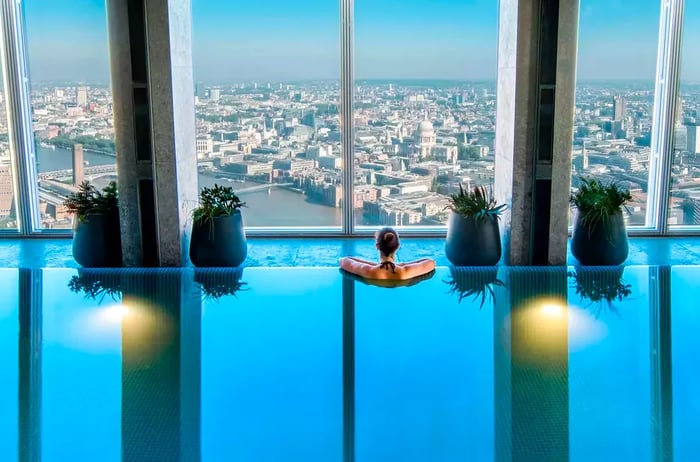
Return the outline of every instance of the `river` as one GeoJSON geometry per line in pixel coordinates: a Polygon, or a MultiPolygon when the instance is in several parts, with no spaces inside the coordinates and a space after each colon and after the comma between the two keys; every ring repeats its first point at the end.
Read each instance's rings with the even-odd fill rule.
{"type": "MultiPolygon", "coordinates": [[[[307,201],[305,196],[296,192],[281,188],[271,188],[270,190],[254,191],[238,195],[248,205],[243,209],[244,219],[247,226],[260,227],[303,227],[326,226],[341,226],[341,210],[323,205],[307,201]]],[[[43,172],[67,169],[72,167],[71,151],[66,149],[59,149],[53,150],[37,146],[38,172],[43,172]]],[[[243,188],[259,185],[255,183],[229,183],[211,176],[199,174],[199,187],[209,187],[216,183],[233,187],[234,191],[238,188],[243,188]]],[[[107,155],[89,152],[84,152],[84,159],[92,166],[115,164],[116,158],[107,155]]]]}

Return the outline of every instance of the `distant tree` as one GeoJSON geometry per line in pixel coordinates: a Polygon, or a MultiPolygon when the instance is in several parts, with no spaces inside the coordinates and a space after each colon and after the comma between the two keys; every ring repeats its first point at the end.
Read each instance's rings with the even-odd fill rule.
{"type": "Polygon", "coordinates": [[[478,160],[480,157],[480,148],[476,146],[461,144],[458,148],[458,160],[478,160]]]}

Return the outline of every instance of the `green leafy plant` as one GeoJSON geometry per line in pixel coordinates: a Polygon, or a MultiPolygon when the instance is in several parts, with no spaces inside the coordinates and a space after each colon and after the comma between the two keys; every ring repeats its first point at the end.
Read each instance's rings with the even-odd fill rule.
{"type": "Polygon", "coordinates": [[[193,219],[196,224],[204,223],[214,218],[219,217],[231,216],[239,209],[246,206],[234,192],[231,187],[220,186],[216,183],[213,188],[204,187],[200,192],[200,202],[198,207],[193,210],[193,219]]]}
{"type": "Polygon", "coordinates": [[[463,267],[456,267],[450,266],[451,279],[443,281],[450,286],[449,295],[457,294],[459,304],[465,299],[471,297],[473,302],[480,299],[480,307],[482,309],[487,300],[495,299],[495,293],[492,287],[504,287],[505,285],[497,276],[498,270],[493,268],[463,267]]]}
{"type": "Polygon", "coordinates": [[[582,183],[577,191],[570,196],[570,203],[578,209],[580,223],[591,233],[597,226],[606,224],[616,213],[621,212],[626,203],[633,200],[629,190],[620,187],[614,182],[605,184],[598,180],[591,178],[581,178],[582,183]]]}
{"type": "Polygon", "coordinates": [[[459,193],[450,195],[448,208],[454,212],[465,217],[473,217],[477,219],[499,219],[501,214],[506,207],[505,204],[498,204],[492,195],[491,191],[482,186],[475,187],[471,190],[465,190],[460,183],[459,188],[459,193]]]}
{"type": "Polygon", "coordinates": [[[112,181],[100,191],[87,180],[81,183],[78,187],[78,191],[69,195],[63,203],[69,213],[75,215],[81,222],[86,220],[89,215],[94,214],[109,214],[118,212],[118,194],[116,182],[112,181]]]}

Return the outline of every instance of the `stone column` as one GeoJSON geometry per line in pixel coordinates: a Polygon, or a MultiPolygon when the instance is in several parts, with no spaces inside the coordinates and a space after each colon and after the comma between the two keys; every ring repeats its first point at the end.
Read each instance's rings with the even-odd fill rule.
{"type": "Polygon", "coordinates": [[[578,0],[502,0],[500,4],[498,62],[495,196],[498,201],[508,204],[509,208],[501,221],[505,263],[513,265],[562,265],[566,263],[568,231],[568,196],[570,188],[571,153],[575,92],[578,10],[578,0]]]}
{"type": "Polygon", "coordinates": [[[120,197],[120,213],[124,262],[125,266],[179,266],[189,263],[190,210],[196,205],[198,193],[191,44],[191,29],[190,0],[136,0],[132,1],[108,0],[107,7],[116,142],[120,197]]]}

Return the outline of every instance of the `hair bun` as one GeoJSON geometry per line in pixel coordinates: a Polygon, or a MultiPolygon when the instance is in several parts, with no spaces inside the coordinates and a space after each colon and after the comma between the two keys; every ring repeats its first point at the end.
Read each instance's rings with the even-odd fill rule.
{"type": "Polygon", "coordinates": [[[386,233],[383,239],[390,242],[395,238],[395,235],[392,233],[386,233]]]}

